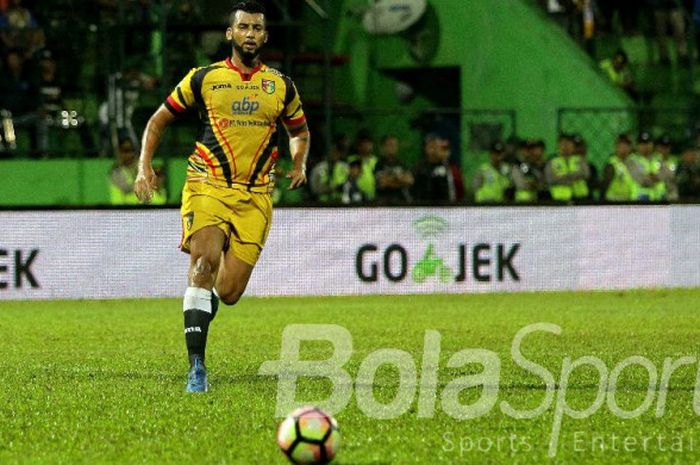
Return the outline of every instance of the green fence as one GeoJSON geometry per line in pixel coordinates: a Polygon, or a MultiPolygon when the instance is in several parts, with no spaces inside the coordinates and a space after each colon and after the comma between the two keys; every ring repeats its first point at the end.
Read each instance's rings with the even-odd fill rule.
{"type": "MultiPolygon", "coordinates": [[[[449,109],[428,108],[420,111],[397,108],[338,111],[333,118],[334,127],[328,132],[322,126],[322,112],[308,111],[314,141],[312,163],[326,156],[324,140],[327,134],[344,133],[352,140],[360,129],[369,129],[376,142],[375,148],[378,153],[381,136],[388,134],[398,135],[401,143],[401,157],[409,167],[415,165],[422,156],[424,135],[435,131],[452,140],[453,160],[460,165],[465,176],[470,178],[473,172],[485,158],[485,153],[492,142],[506,139],[517,132],[516,115],[513,110],[449,109]]],[[[0,185],[0,206],[86,206],[109,205],[109,174],[113,160],[82,158],[68,150],[57,159],[39,160],[18,159],[0,161],[0,171],[9,182],[0,185]]],[[[177,204],[185,177],[186,161],[196,135],[194,120],[177,124],[167,129],[167,137],[155,158],[164,163],[167,180],[169,204],[177,204]]],[[[286,156],[285,141],[280,141],[282,156],[286,156]]]]}
{"type": "Polygon", "coordinates": [[[560,132],[575,133],[581,135],[588,144],[588,160],[601,167],[613,151],[615,138],[622,133],[627,133],[634,139],[639,132],[648,130],[655,138],[666,134],[673,140],[677,150],[692,137],[695,131],[695,117],[686,109],[658,108],[563,108],[558,111],[557,127],[560,132]]]}

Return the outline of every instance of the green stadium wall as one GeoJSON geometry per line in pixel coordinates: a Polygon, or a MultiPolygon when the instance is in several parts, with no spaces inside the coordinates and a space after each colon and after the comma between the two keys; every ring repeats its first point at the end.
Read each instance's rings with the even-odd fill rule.
{"type": "MultiPolygon", "coordinates": [[[[557,127],[557,112],[559,108],[627,108],[633,104],[628,97],[600,74],[597,66],[571,38],[538,8],[523,0],[496,1],[490,0],[431,0],[435,17],[428,29],[439,30],[438,46],[431,58],[419,64],[410,54],[406,35],[381,36],[366,34],[359,18],[349,13],[366,5],[366,0],[345,0],[345,13],[338,26],[335,52],[351,55],[350,72],[340,74],[336,81],[336,95],[369,108],[386,108],[406,106],[418,111],[432,105],[431,100],[418,98],[408,105],[403,105],[395,95],[395,76],[407,71],[428,67],[423,77],[438,88],[451,84],[441,80],[440,69],[457,67],[460,71],[459,94],[453,97],[454,105],[466,109],[516,110],[517,114],[517,132],[520,137],[544,138],[550,151],[554,149],[557,127]]],[[[464,171],[469,174],[480,161],[473,153],[464,151],[462,158],[464,171]]],[[[414,152],[420,153],[420,145],[413,134],[406,132],[405,139],[410,141],[414,152]]],[[[369,125],[379,131],[395,129],[382,123],[382,118],[378,118],[369,125]]],[[[467,127],[462,126],[462,135],[466,134],[467,127]]],[[[595,154],[602,158],[608,154],[595,154]]]]}
{"type": "MultiPolygon", "coordinates": [[[[0,184],[0,206],[8,207],[55,206],[103,206],[110,205],[109,175],[113,161],[104,159],[63,159],[59,160],[0,160],[0,173],[6,176],[7,182],[0,184]]],[[[181,189],[185,179],[186,159],[169,159],[166,164],[168,203],[179,204],[181,189]]]]}

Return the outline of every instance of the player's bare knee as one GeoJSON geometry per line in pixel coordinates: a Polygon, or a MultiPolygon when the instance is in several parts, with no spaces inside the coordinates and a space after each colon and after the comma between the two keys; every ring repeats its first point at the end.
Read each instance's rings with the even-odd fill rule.
{"type": "Polygon", "coordinates": [[[218,267],[218,263],[205,256],[200,256],[195,259],[192,265],[190,275],[191,281],[198,284],[213,283],[215,272],[218,267]]]}

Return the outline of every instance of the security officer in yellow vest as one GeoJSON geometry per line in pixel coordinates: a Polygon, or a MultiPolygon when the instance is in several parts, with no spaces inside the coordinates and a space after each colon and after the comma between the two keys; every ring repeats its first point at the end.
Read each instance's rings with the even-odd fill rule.
{"type": "Polygon", "coordinates": [[[634,98],[638,94],[634,89],[634,85],[628,64],[629,62],[628,57],[625,51],[621,49],[617,50],[612,58],[605,59],[600,62],[600,68],[608,77],[613,84],[627,92],[634,98]]]}
{"type": "Polygon", "coordinates": [[[310,188],[316,199],[322,202],[340,202],[341,198],[341,188],[348,179],[350,169],[346,160],[348,139],[345,134],[336,135],[329,154],[327,158],[317,163],[311,171],[310,180],[310,188]]]}
{"type": "Polygon", "coordinates": [[[605,167],[601,184],[601,196],[608,202],[628,202],[632,200],[632,194],[634,186],[634,182],[628,169],[629,158],[632,151],[632,139],[626,134],[620,134],[616,139],[614,152],[610,157],[605,167]]]}
{"type": "Polygon", "coordinates": [[[650,133],[645,131],[640,133],[637,140],[637,151],[630,156],[628,167],[631,175],[634,182],[632,188],[632,200],[642,202],[657,201],[664,200],[666,195],[664,181],[660,178],[659,174],[662,168],[660,161],[655,157],[653,140],[650,133]]]}
{"type": "Polygon", "coordinates": [[[568,202],[572,200],[583,200],[589,197],[588,179],[590,178],[590,169],[587,161],[582,156],[575,154],[575,136],[571,134],[562,133],[559,138],[559,142],[558,146],[559,152],[556,156],[549,160],[545,168],[545,175],[551,195],[553,201],[568,202]]]}
{"type": "Polygon", "coordinates": [[[117,152],[117,159],[110,171],[110,196],[111,204],[116,205],[136,205],[140,202],[133,191],[134,183],[138,169],[138,159],[133,142],[130,138],[126,137],[120,140],[117,152]]]}
{"type": "MultiPolygon", "coordinates": [[[[111,168],[109,179],[110,201],[112,205],[139,205],[139,201],[133,191],[134,183],[138,169],[138,158],[136,153],[134,144],[131,138],[125,137],[120,140],[117,152],[117,160],[111,168]]],[[[162,169],[156,169],[158,184],[158,188],[154,193],[150,205],[161,205],[167,203],[167,196],[165,188],[165,178],[162,169]]]]}
{"type": "Polygon", "coordinates": [[[511,186],[511,182],[508,176],[510,168],[504,161],[505,153],[505,147],[503,143],[499,142],[495,142],[490,149],[489,158],[489,162],[484,163],[480,166],[475,174],[473,181],[473,187],[476,203],[501,203],[507,201],[506,192],[511,186]]]}

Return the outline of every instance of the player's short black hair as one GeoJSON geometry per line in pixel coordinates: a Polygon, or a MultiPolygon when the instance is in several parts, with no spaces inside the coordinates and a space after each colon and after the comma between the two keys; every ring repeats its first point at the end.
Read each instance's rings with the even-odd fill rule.
{"type": "Polygon", "coordinates": [[[242,11],[252,14],[261,14],[266,15],[266,10],[263,4],[262,4],[256,0],[243,0],[234,4],[231,11],[229,18],[229,24],[233,24],[235,19],[236,11],[242,11]]]}

